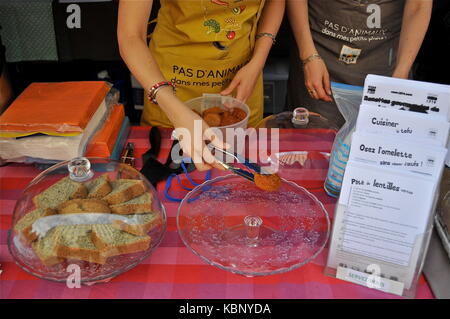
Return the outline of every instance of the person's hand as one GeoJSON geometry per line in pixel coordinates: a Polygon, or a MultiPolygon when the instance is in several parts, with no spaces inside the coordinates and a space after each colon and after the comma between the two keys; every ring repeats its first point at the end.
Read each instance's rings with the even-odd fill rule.
{"type": "Polygon", "coordinates": [[[305,85],[311,97],[315,99],[322,100],[327,102],[331,102],[332,100],[331,96],[332,94],[329,74],[326,65],[322,59],[315,59],[308,62],[304,66],[305,85]]]}
{"type": "Polygon", "coordinates": [[[258,64],[251,61],[244,66],[237,72],[232,81],[227,88],[220,93],[222,95],[230,95],[236,88],[236,99],[237,99],[245,103],[251,95],[260,75],[262,71],[262,67],[258,64]]]}
{"type": "Polygon", "coordinates": [[[200,171],[208,170],[212,168],[224,169],[222,165],[215,158],[207,147],[205,142],[209,141],[214,145],[220,148],[227,148],[228,146],[222,142],[222,136],[215,134],[218,132],[210,128],[207,125],[198,114],[189,109],[190,108],[183,104],[178,109],[178,116],[171,120],[175,128],[176,136],[178,139],[184,155],[191,157],[197,169],[200,171]]]}

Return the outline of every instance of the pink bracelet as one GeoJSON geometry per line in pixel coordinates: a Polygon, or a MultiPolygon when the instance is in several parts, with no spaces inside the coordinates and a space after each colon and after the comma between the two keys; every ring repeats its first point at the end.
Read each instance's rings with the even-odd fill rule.
{"type": "Polygon", "coordinates": [[[157,105],[156,95],[158,91],[162,88],[168,86],[172,86],[174,93],[176,89],[174,83],[173,83],[169,81],[164,81],[162,82],[156,83],[156,84],[152,86],[148,94],[148,99],[153,103],[157,105]]]}

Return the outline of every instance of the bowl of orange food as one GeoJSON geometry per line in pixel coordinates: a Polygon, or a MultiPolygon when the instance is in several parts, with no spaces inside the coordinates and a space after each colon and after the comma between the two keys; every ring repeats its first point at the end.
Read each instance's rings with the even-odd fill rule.
{"type": "Polygon", "coordinates": [[[225,133],[226,128],[239,128],[246,129],[250,113],[250,108],[243,102],[229,96],[222,96],[218,94],[204,94],[203,96],[189,100],[186,103],[189,107],[202,117],[205,122],[211,127],[215,127],[221,129],[225,133]]]}

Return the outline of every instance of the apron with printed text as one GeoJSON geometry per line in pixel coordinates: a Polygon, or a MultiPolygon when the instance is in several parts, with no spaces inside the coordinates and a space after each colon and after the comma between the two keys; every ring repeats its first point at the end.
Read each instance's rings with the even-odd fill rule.
{"type": "MultiPolygon", "coordinates": [[[[316,49],[325,62],[330,75],[331,81],[358,86],[363,86],[367,74],[376,74],[390,77],[395,69],[405,0],[335,0],[331,1],[319,0],[308,0],[310,28],[316,49]]],[[[288,109],[292,110],[297,107],[302,106],[327,118],[334,126],[341,127],[345,121],[335,102],[326,102],[311,98],[305,85],[305,78],[302,63],[299,59],[299,53],[296,46],[292,46],[290,54],[290,64],[288,87],[288,109]]]]}
{"type": "MultiPolygon", "coordinates": [[[[151,38],[149,47],[166,79],[173,82],[177,86],[176,95],[180,100],[185,101],[198,97],[205,93],[218,93],[227,87],[239,69],[250,60],[254,45],[258,20],[265,0],[161,0],[161,7],[158,14],[157,24],[151,38]]],[[[141,125],[171,127],[172,125],[160,107],[152,103],[145,97],[144,111],[141,120],[141,125]]],[[[252,94],[246,103],[252,109],[248,126],[254,126],[262,119],[263,109],[263,89],[262,76],[260,76],[252,94]]]]}

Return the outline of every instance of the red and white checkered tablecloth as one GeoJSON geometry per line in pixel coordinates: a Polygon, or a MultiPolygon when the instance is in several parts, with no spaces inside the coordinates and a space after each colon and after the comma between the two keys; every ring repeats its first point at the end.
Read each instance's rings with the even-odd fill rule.
{"type": "MultiPolygon", "coordinates": [[[[0,269],[4,271],[0,276],[0,298],[154,298],[190,298],[194,299],[239,298],[245,299],[258,298],[283,298],[287,299],[308,298],[401,298],[396,296],[325,276],[323,272],[327,254],[327,248],[314,260],[301,268],[282,274],[250,278],[230,273],[209,265],[202,261],[184,246],[177,232],[176,223],[177,203],[167,201],[163,195],[164,183],[158,184],[158,192],[167,212],[168,218],[168,228],[162,243],[152,255],[136,267],[108,282],[79,288],[69,288],[63,283],[57,283],[39,279],[20,269],[14,262],[7,249],[7,232],[11,227],[12,215],[15,203],[28,183],[40,172],[33,165],[11,164],[0,168],[0,269]]],[[[288,151],[299,150],[314,153],[330,151],[335,134],[333,131],[321,129],[287,130],[280,130],[280,151],[288,151]]],[[[327,196],[323,190],[323,182],[326,176],[328,163],[321,157],[312,157],[302,169],[297,171],[293,180],[310,191],[323,203],[332,218],[336,200],[327,196]]],[[[133,126],[128,141],[135,143],[137,163],[137,167],[141,167],[142,163],[140,157],[149,147],[148,136],[149,128],[133,126]]],[[[163,139],[159,160],[165,162],[171,146],[170,130],[162,130],[163,139]]],[[[416,298],[434,298],[425,279],[421,276],[416,298]]],[[[205,172],[193,172],[192,177],[198,182],[203,181],[205,172]]],[[[186,194],[182,189],[174,185],[170,193],[176,196],[186,194]]],[[[214,171],[213,177],[223,173],[214,171]]]]}

